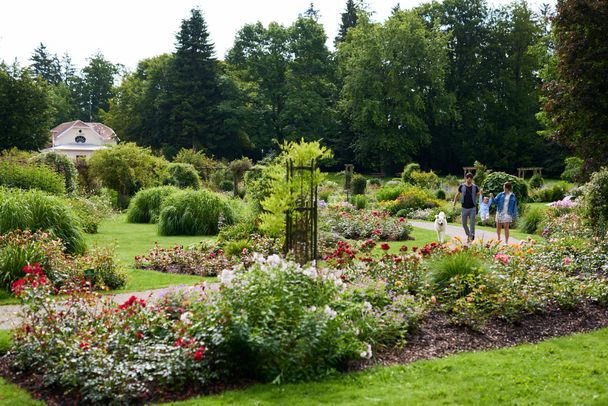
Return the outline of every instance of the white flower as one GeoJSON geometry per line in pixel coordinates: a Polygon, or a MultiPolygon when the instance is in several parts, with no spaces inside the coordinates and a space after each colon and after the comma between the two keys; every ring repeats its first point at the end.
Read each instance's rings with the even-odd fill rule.
{"type": "Polygon", "coordinates": [[[227,287],[232,287],[232,280],[234,279],[235,275],[234,271],[228,269],[224,269],[220,275],[219,279],[221,283],[227,287]]]}
{"type": "Polygon", "coordinates": [[[313,312],[315,312],[317,310],[316,306],[312,306],[307,310],[312,313],[313,312]]]}
{"type": "Polygon", "coordinates": [[[365,301],[363,304],[363,312],[364,314],[368,313],[372,310],[373,306],[369,302],[365,301]]]}
{"type": "Polygon", "coordinates": [[[269,266],[272,267],[276,267],[281,264],[282,261],[279,255],[274,254],[270,256],[269,256],[266,261],[269,266]]]}
{"type": "Polygon", "coordinates": [[[317,276],[318,275],[316,269],[312,267],[311,267],[303,270],[302,273],[306,276],[310,277],[311,279],[315,279],[317,276]]]}
{"type": "Polygon", "coordinates": [[[367,350],[360,353],[361,358],[367,359],[371,359],[373,355],[372,350],[372,348],[370,344],[367,344],[367,350]]]}
{"type": "Polygon", "coordinates": [[[337,314],[337,312],[329,307],[330,306],[326,305],[324,311],[325,314],[332,320],[336,318],[337,314]]]}
{"type": "Polygon", "coordinates": [[[185,312],[180,316],[180,320],[184,323],[186,324],[190,324],[192,323],[191,318],[193,314],[190,312],[185,312]]]}

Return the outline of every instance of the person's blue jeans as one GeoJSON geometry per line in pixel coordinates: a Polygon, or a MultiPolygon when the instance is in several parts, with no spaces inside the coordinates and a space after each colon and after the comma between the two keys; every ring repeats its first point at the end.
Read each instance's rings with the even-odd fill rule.
{"type": "Polygon", "coordinates": [[[476,208],[469,208],[471,209],[462,208],[461,213],[462,225],[466,234],[471,241],[475,239],[475,235],[476,213],[476,208]],[[470,222],[470,227],[469,229],[468,222],[470,222]]]}

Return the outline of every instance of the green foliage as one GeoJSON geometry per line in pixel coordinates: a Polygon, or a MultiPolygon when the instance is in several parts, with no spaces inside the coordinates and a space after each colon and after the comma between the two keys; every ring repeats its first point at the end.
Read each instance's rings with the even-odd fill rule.
{"type": "Polygon", "coordinates": [[[240,158],[242,159],[235,160],[231,162],[228,167],[229,170],[232,175],[234,186],[234,195],[238,197],[238,186],[242,179],[245,173],[250,170],[253,166],[252,161],[248,158],[240,158]]]}
{"type": "Polygon", "coordinates": [[[54,152],[46,152],[35,156],[31,160],[31,162],[40,165],[46,165],[53,170],[65,178],[65,190],[69,193],[77,192],[77,180],[78,174],[75,166],[72,160],[68,156],[54,152]]]}
{"type": "Polygon", "coordinates": [[[195,167],[199,175],[200,179],[204,180],[208,180],[211,172],[214,167],[218,166],[218,163],[211,158],[205,155],[203,151],[197,151],[190,149],[182,148],[173,159],[173,162],[178,163],[190,164],[195,167]]]}
{"type": "Polygon", "coordinates": [[[45,166],[24,165],[6,161],[0,162],[0,186],[24,189],[36,189],[48,192],[54,194],[60,195],[65,193],[65,181],[61,176],[45,166]]]}
{"type": "Polygon", "coordinates": [[[367,197],[363,194],[359,194],[361,195],[354,195],[352,198],[352,203],[358,211],[359,210],[367,208],[368,204],[367,197]]]}
{"type": "Polygon", "coordinates": [[[435,189],[439,187],[440,181],[439,177],[432,171],[426,172],[416,170],[410,173],[411,184],[412,183],[417,186],[427,189],[435,189]]]}
{"type": "Polygon", "coordinates": [[[115,247],[111,245],[103,247],[93,247],[83,260],[79,267],[84,271],[91,270],[92,274],[91,280],[95,286],[102,286],[111,289],[118,289],[125,286],[128,277],[115,258],[115,247]]]}
{"type": "Polygon", "coordinates": [[[352,178],[351,182],[351,186],[353,195],[364,195],[366,190],[367,182],[366,178],[362,175],[358,174],[355,174],[352,178]]]}
{"type": "MultiPolygon", "coordinates": [[[[437,292],[440,292],[456,279],[463,279],[472,276],[480,275],[484,271],[482,267],[482,262],[476,257],[465,251],[459,253],[438,256],[429,263],[429,281],[434,285],[437,292]]],[[[464,291],[460,293],[463,296],[470,292],[464,291]]]]}
{"type": "Polygon", "coordinates": [[[583,175],[582,171],[584,162],[581,158],[574,156],[565,158],[565,167],[564,171],[560,176],[562,180],[570,182],[575,182],[581,179],[583,175]]]}
{"type": "Polygon", "coordinates": [[[159,234],[164,236],[175,235],[213,235],[218,233],[221,224],[233,224],[236,220],[235,215],[232,208],[225,197],[204,189],[199,190],[187,190],[174,193],[166,197],[162,202],[158,225],[159,229],[159,234]]]}
{"type": "Polygon", "coordinates": [[[105,58],[103,54],[99,51],[88,59],[88,65],[82,69],[82,77],[77,86],[77,99],[79,110],[79,119],[89,121],[101,121],[103,116],[103,112],[109,109],[109,101],[114,95],[114,86],[115,78],[118,74],[120,70],[120,65],[114,64],[105,58]]]}
{"type": "Polygon", "coordinates": [[[16,189],[6,189],[0,188],[0,235],[12,230],[21,229],[37,230],[41,229],[60,239],[66,247],[66,251],[70,253],[83,253],[86,248],[84,236],[78,219],[67,203],[58,197],[48,195],[42,192],[33,190],[24,192],[16,189]]]}
{"type": "Polygon", "coordinates": [[[528,200],[528,186],[524,179],[502,172],[492,172],[487,177],[481,188],[487,196],[490,192],[496,195],[504,191],[504,182],[511,182],[512,186],[512,190],[520,204],[528,200]]]}
{"type": "Polygon", "coordinates": [[[198,173],[193,165],[184,163],[170,163],[167,167],[168,177],[165,181],[166,184],[176,186],[180,188],[186,188],[199,189],[201,186],[201,181],[198,173]]]}
{"type": "Polygon", "coordinates": [[[228,192],[233,191],[234,187],[233,181],[232,181],[225,179],[219,183],[219,188],[221,191],[228,192]]]}
{"type": "Polygon", "coordinates": [[[435,199],[430,191],[421,188],[417,186],[411,186],[403,190],[395,200],[386,202],[382,206],[393,215],[394,215],[401,210],[406,209],[410,211],[439,207],[442,202],[435,199]]]}
{"type": "Polygon", "coordinates": [[[537,189],[541,188],[544,184],[544,180],[541,175],[537,173],[533,175],[530,179],[528,183],[530,189],[537,189]]]}
{"type": "Polygon", "coordinates": [[[478,161],[475,161],[474,164],[475,169],[475,173],[473,178],[473,182],[477,185],[483,185],[486,179],[489,172],[487,166],[478,161]]]}
{"type": "Polygon", "coordinates": [[[385,186],[380,189],[376,192],[376,197],[378,201],[389,201],[394,200],[405,190],[405,186],[400,184],[396,186],[385,186]]]}
{"type": "Polygon", "coordinates": [[[416,171],[420,171],[420,165],[417,163],[413,162],[406,165],[402,173],[401,178],[404,183],[412,183],[412,179],[411,177],[412,173],[416,171]]]}
{"type": "Polygon", "coordinates": [[[89,174],[96,178],[105,186],[118,192],[119,196],[119,202],[122,208],[127,208],[127,199],[140,189],[160,185],[166,176],[165,171],[168,164],[164,159],[154,156],[149,148],[142,148],[133,143],[124,143],[94,152],[89,161],[89,174]]]}
{"type": "Polygon", "coordinates": [[[539,232],[539,228],[545,219],[544,210],[540,208],[536,207],[524,211],[522,215],[518,217],[517,226],[518,230],[524,233],[531,234],[536,234],[539,232]]]}
{"type": "Polygon", "coordinates": [[[173,186],[163,186],[140,190],[131,200],[127,213],[127,221],[130,223],[154,223],[158,222],[158,218],[160,213],[162,204],[165,198],[179,191],[179,189],[173,186]]]}
{"type": "Polygon", "coordinates": [[[436,198],[440,200],[446,200],[446,192],[442,189],[438,189],[435,193],[436,198]]]}
{"type": "Polygon", "coordinates": [[[100,222],[104,219],[109,217],[112,213],[112,208],[111,203],[108,199],[101,196],[91,196],[89,197],[73,197],[65,199],[65,201],[72,209],[79,221],[84,232],[91,234],[97,233],[100,222]]]}
{"type": "Polygon", "coordinates": [[[378,178],[373,177],[368,179],[368,183],[370,186],[374,186],[378,187],[382,186],[382,181],[378,178]]]}
{"type": "Polygon", "coordinates": [[[583,212],[586,220],[596,235],[604,238],[608,232],[608,168],[603,168],[591,176],[591,180],[585,186],[585,191],[583,199],[583,212]]]}
{"type": "Polygon", "coordinates": [[[566,183],[562,182],[558,182],[544,187],[543,188],[532,191],[531,196],[532,200],[536,202],[552,202],[562,200],[565,196],[568,191],[569,187],[566,183]]]}

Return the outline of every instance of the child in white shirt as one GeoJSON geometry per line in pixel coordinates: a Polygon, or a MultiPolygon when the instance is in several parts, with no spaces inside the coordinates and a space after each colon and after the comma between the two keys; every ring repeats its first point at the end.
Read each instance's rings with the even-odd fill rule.
{"type": "Polygon", "coordinates": [[[479,203],[479,214],[483,224],[485,225],[490,216],[490,212],[489,211],[491,204],[492,204],[494,195],[490,192],[490,196],[483,196],[483,194],[480,194],[479,203]]]}

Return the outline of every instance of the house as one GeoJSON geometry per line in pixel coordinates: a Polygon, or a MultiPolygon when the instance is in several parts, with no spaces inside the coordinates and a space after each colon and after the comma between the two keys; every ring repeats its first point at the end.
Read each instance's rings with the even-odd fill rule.
{"type": "Polygon", "coordinates": [[[94,151],[116,144],[119,139],[113,130],[109,127],[100,123],[87,123],[77,120],[60,124],[51,130],[52,142],[52,147],[46,149],[43,151],[52,151],[66,155],[73,159],[82,158],[89,158],[94,151]]]}

